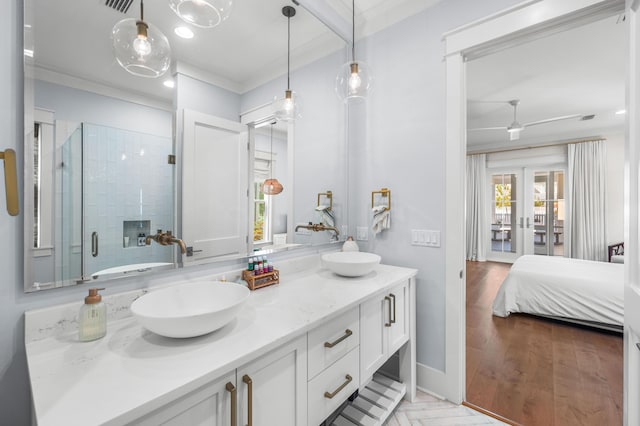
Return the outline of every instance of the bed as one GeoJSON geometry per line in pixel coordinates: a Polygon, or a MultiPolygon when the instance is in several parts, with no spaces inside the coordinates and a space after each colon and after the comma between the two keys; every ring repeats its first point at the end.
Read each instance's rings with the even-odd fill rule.
{"type": "Polygon", "coordinates": [[[624,265],[614,263],[600,262],[549,256],[525,255],[516,260],[502,284],[493,303],[493,315],[506,317],[513,313],[525,313],[614,330],[621,331],[623,326],[624,312],[624,265]]]}

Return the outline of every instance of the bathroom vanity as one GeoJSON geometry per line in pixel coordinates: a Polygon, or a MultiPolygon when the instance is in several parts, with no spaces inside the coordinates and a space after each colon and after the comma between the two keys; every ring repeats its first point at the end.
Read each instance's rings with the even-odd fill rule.
{"type": "Polygon", "coordinates": [[[208,335],[187,339],[174,339],[158,336],[142,328],[128,311],[128,306],[143,290],[105,297],[110,316],[106,338],[92,342],[78,342],[75,318],[80,303],[26,312],[25,317],[27,359],[33,398],[34,418],[39,426],[100,424],[117,425],[197,424],[242,425],[319,425],[338,410],[344,410],[344,417],[363,416],[363,424],[381,424],[402,397],[411,400],[415,397],[415,270],[380,264],[366,276],[354,278],[340,277],[321,267],[318,256],[285,262],[281,265],[280,284],[253,291],[236,318],[224,327],[208,335]],[[395,381],[376,373],[393,356],[399,373],[395,381]],[[357,389],[361,395],[350,404],[347,400],[357,389]],[[375,397],[387,403],[373,403],[375,397]]]}

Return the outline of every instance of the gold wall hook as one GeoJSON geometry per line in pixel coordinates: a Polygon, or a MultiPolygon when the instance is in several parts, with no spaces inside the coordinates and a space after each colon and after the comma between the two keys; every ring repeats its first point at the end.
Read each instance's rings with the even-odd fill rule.
{"type": "Polygon", "coordinates": [[[7,149],[4,151],[0,152],[0,159],[4,160],[5,187],[6,191],[6,204],[8,213],[12,216],[17,216],[19,213],[18,190],[16,163],[16,155],[14,149],[7,149]]]}

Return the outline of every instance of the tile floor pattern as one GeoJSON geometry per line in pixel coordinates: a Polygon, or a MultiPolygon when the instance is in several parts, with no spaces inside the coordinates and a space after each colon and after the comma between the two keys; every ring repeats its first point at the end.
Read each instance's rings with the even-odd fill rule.
{"type": "Polygon", "coordinates": [[[385,424],[385,426],[422,426],[431,425],[435,426],[474,425],[506,425],[505,423],[464,406],[458,406],[448,401],[442,400],[425,393],[418,391],[416,395],[416,400],[412,403],[402,401],[385,424]]]}

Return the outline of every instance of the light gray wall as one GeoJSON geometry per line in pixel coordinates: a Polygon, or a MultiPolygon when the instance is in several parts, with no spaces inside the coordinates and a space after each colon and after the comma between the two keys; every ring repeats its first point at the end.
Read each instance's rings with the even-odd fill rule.
{"type": "Polygon", "coordinates": [[[129,102],[105,96],[48,82],[36,80],[34,84],[35,89],[34,98],[35,107],[53,111],[57,120],[92,123],[127,130],[135,131],[148,134],[166,137],[172,137],[172,112],[129,102]]]}
{"type": "MultiPolygon", "coordinates": [[[[394,192],[393,229],[372,244],[372,248],[381,254],[385,262],[418,268],[418,360],[435,368],[442,368],[444,361],[444,250],[410,247],[408,233],[411,228],[444,229],[444,84],[445,75],[441,37],[444,31],[519,2],[519,0],[447,0],[424,12],[370,38],[363,45],[363,58],[369,61],[377,79],[377,92],[368,105],[366,126],[351,132],[358,139],[348,142],[367,156],[353,160],[349,169],[362,176],[353,192],[364,199],[350,201],[354,223],[361,224],[367,220],[370,191],[386,185],[394,192]]],[[[24,347],[24,311],[81,299],[86,291],[83,287],[67,288],[32,294],[23,294],[22,252],[22,216],[11,217],[6,214],[4,197],[0,197],[0,234],[6,238],[0,253],[0,325],[0,418],[3,424],[29,425],[29,389],[24,347]]],[[[0,16],[0,54],[5,59],[0,65],[0,149],[13,148],[18,154],[19,165],[23,160],[22,135],[22,1],[9,0],[0,16]]],[[[339,123],[338,118],[344,116],[344,109],[334,100],[333,85],[336,69],[347,59],[343,51],[298,71],[308,79],[292,77],[292,86],[303,94],[309,105],[304,116],[318,118],[328,123],[339,123]]],[[[296,139],[306,141],[296,156],[296,171],[307,166],[329,176],[343,156],[345,127],[318,126],[309,119],[302,119],[296,126],[296,139]],[[316,154],[327,151],[333,154],[325,158],[316,154]]],[[[268,102],[285,88],[282,80],[273,85],[242,100],[242,110],[268,102]]],[[[314,184],[305,182],[299,211],[315,207],[316,193],[329,189],[322,182],[314,184]]],[[[109,290],[114,292],[147,285],[147,281],[122,280],[109,285],[109,290]]],[[[336,195],[343,209],[346,198],[336,195]]]]}

